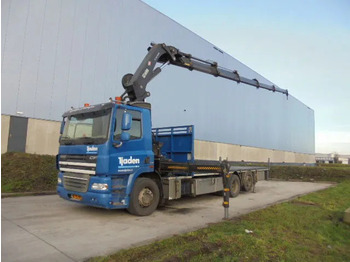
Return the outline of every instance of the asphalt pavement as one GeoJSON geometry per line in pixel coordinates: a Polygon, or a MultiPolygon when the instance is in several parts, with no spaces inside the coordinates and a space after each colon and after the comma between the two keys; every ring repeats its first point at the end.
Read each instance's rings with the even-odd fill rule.
{"type": "MultiPolygon", "coordinates": [[[[140,217],[132,216],[124,210],[107,210],[85,206],[63,200],[56,195],[3,198],[1,202],[1,220],[2,224],[1,235],[2,252],[1,257],[3,262],[29,261],[83,261],[90,257],[109,254],[118,250],[148,243],[155,240],[165,238],[173,235],[191,231],[204,227],[210,223],[221,222],[224,215],[224,210],[222,206],[222,197],[214,195],[206,195],[195,198],[187,198],[171,201],[164,207],[147,217],[140,217]]],[[[325,183],[289,182],[279,181],[259,181],[256,186],[256,193],[242,193],[236,198],[230,200],[230,217],[235,217],[280,202],[288,200],[300,195],[327,188],[333,184],[325,183]]]]}

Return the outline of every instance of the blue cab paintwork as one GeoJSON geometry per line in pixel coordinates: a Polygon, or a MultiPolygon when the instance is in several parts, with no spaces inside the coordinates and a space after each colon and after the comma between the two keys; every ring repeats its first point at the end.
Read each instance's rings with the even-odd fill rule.
{"type": "MultiPolygon", "coordinates": [[[[87,155],[85,154],[97,155],[96,175],[90,177],[88,188],[87,192],[77,192],[66,190],[61,183],[57,185],[57,192],[59,196],[67,200],[87,205],[110,209],[123,208],[127,208],[129,204],[129,198],[135,181],[139,175],[146,173],[154,172],[154,155],[152,149],[151,114],[150,110],[138,107],[134,107],[126,105],[115,105],[112,111],[108,140],[103,144],[93,145],[61,145],[59,148],[58,161],[60,155],[87,155]],[[117,109],[140,111],[142,118],[142,137],[138,139],[126,141],[119,147],[113,145],[118,144],[122,141],[114,140],[113,134],[116,123],[116,116],[117,109]],[[134,159],[139,159],[139,164],[135,165],[127,165],[127,168],[123,168],[119,163],[120,156],[127,160],[131,157],[134,159]],[[92,183],[104,183],[108,184],[108,190],[104,191],[91,190],[92,183]],[[82,200],[78,201],[71,198],[72,194],[81,196],[82,200]],[[97,151],[89,152],[86,148],[89,146],[97,147],[97,151]]],[[[63,182],[63,173],[59,171],[59,176],[63,182]]]]}

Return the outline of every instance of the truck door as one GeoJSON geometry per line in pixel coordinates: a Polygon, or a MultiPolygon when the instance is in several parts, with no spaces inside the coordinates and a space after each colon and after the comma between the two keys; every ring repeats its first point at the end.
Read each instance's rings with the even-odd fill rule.
{"type": "Polygon", "coordinates": [[[110,170],[112,174],[130,174],[141,168],[146,167],[146,164],[148,164],[149,154],[145,147],[142,111],[134,110],[128,110],[126,111],[132,115],[132,121],[131,128],[128,132],[130,135],[130,140],[123,142],[120,140],[122,131],[121,128],[122,117],[125,110],[118,108],[116,111],[114,125],[112,135],[112,142],[114,146],[112,147],[110,157],[110,170]]]}

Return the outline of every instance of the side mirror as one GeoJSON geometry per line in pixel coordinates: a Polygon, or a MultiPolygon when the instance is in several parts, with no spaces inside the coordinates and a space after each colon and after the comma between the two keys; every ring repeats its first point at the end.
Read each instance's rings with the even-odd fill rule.
{"type": "Polygon", "coordinates": [[[122,118],[122,125],[121,129],[122,129],[121,137],[121,141],[125,142],[130,140],[130,135],[127,131],[131,129],[132,121],[132,115],[130,113],[124,112],[122,118]]]}
{"type": "Polygon", "coordinates": [[[122,131],[126,131],[130,130],[132,122],[132,115],[130,113],[124,112],[122,118],[122,128],[121,126],[122,131]]]}
{"type": "Polygon", "coordinates": [[[130,140],[130,134],[127,132],[123,131],[121,135],[121,138],[120,138],[122,142],[125,142],[130,140]]]}

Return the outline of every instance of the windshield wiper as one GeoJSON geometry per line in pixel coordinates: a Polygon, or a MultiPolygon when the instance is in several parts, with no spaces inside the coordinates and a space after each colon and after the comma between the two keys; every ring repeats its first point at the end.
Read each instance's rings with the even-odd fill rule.
{"type": "Polygon", "coordinates": [[[77,138],[77,140],[83,140],[83,144],[94,144],[95,140],[93,137],[79,137],[81,138],[77,138]]]}
{"type": "Polygon", "coordinates": [[[67,136],[62,136],[61,135],[60,140],[59,142],[62,144],[67,145],[72,145],[73,143],[71,139],[71,137],[67,136]]]}
{"type": "Polygon", "coordinates": [[[71,141],[63,141],[61,142],[65,145],[71,145],[74,143],[71,141]]]}
{"type": "Polygon", "coordinates": [[[107,138],[95,137],[80,137],[76,138],[66,137],[61,137],[60,140],[60,144],[67,145],[76,145],[83,144],[87,145],[103,143],[106,139],[107,138]]]}

